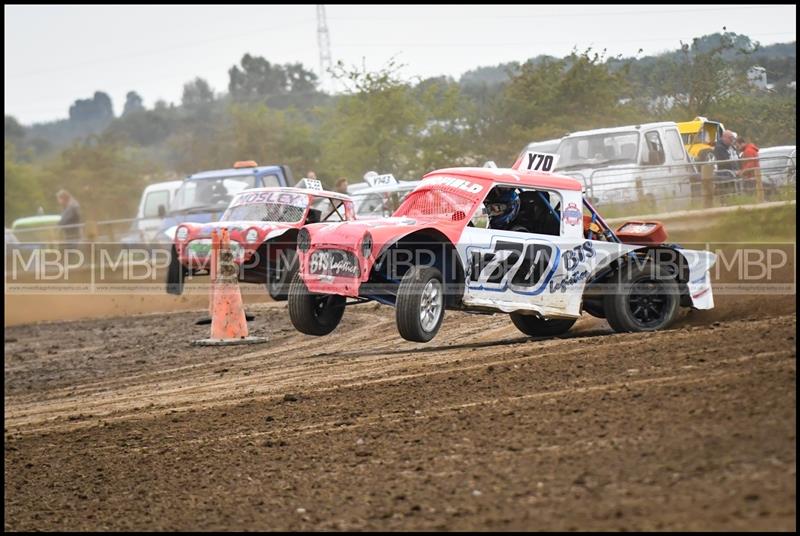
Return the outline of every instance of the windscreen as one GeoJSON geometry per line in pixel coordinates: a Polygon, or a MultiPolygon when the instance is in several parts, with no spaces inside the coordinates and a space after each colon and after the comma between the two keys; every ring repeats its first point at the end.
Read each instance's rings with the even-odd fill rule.
{"type": "Polygon", "coordinates": [[[410,194],[395,212],[393,216],[420,217],[434,217],[457,221],[464,219],[470,215],[475,202],[474,198],[451,191],[446,191],[442,189],[427,188],[416,190],[410,194]]]}
{"type": "Polygon", "coordinates": [[[584,136],[579,136],[564,138],[558,148],[559,161],[556,169],[561,170],[579,167],[599,167],[607,165],[627,163],[635,163],[637,158],[639,139],[639,132],[617,132],[584,136]]]}
{"type": "Polygon", "coordinates": [[[237,196],[222,216],[221,221],[255,221],[289,223],[302,222],[309,201],[307,195],[272,191],[262,192],[245,192],[237,196]]]}
{"type": "Polygon", "coordinates": [[[230,203],[234,195],[244,190],[255,186],[255,177],[251,176],[240,177],[193,179],[185,181],[176,192],[172,208],[172,212],[210,209],[211,210],[222,210],[230,203]]]}

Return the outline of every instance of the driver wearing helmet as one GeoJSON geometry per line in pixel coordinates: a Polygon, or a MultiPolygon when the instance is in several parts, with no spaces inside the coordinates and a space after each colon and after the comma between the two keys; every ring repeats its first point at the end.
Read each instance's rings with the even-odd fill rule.
{"type": "Polygon", "coordinates": [[[518,220],[521,204],[520,197],[515,188],[506,188],[500,187],[494,189],[487,197],[485,204],[489,220],[488,227],[492,229],[508,230],[519,232],[529,232],[525,226],[519,224],[518,220]]]}

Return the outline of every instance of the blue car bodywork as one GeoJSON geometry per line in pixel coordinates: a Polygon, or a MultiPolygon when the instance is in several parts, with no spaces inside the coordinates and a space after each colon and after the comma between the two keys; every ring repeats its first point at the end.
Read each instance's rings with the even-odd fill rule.
{"type": "Polygon", "coordinates": [[[293,181],[290,169],[282,165],[269,165],[267,166],[237,167],[232,168],[199,172],[186,177],[183,184],[175,194],[173,205],[163,222],[158,234],[157,242],[171,244],[178,225],[185,222],[202,223],[218,221],[227,207],[232,195],[243,189],[274,186],[279,187],[291,186],[293,181]]]}

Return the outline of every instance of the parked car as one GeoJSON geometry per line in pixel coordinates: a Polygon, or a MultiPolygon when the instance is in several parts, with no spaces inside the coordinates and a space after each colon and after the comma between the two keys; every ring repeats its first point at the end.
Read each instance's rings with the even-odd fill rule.
{"type": "Polygon", "coordinates": [[[789,186],[796,186],[796,145],[786,146],[781,146],[762,148],[759,151],[759,162],[763,184],[766,192],[773,193],[780,189],[789,186]]]}
{"type": "Polygon", "coordinates": [[[58,226],[62,216],[55,214],[37,214],[39,215],[19,218],[13,221],[11,230],[18,242],[25,246],[38,247],[63,241],[63,236],[61,230],[58,226]]]}
{"type": "Polygon", "coordinates": [[[517,329],[530,336],[554,336],[568,331],[583,311],[607,319],[615,331],[648,331],[664,329],[674,321],[680,307],[711,309],[713,301],[709,271],[716,261],[715,253],[690,250],[666,243],[667,235],[660,222],[628,221],[614,232],[581,193],[582,185],[572,178],[518,169],[450,168],[429,173],[390,218],[332,224],[307,224],[297,235],[300,268],[289,289],[289,312],[292,323],[302,333],[319,336],[328,334],[338,326],[346,307],[371,300],[396,307],[397,330],[406,341],[429,342],[439,330],[446,309],[478,313],[507,313],[517,329]],[[513,221],[526,225],[483,228],[472,226],[472,219],[483,203],[496,214],[496,204],[504,214],[508,204],[497,199],[519,199],[513,221]]]}
{"type": "Polygon", "coordinates": [[[672,121],[600,129],[571,133],[561,140],[557,152],[559,158],[555,168],[556,173],[576,178],[583,184],[589,198],[600,204],[629,203],[639,201],[646,201],[652,204],[660,200],[670,200],[672,206],[688,205],[691,198],[699,194],[699,174],[685,148],[676,123],[672,121]]]}
{"type": "Polygon", "coordinates": [[[360,219],[366,219],[389,216],[408,194],[415,188],[419,181],[398,180],[391,174],[379,174],[371,170],[365,174],[363,182],[348,185],[347,192],[352,198],[355,205],[356,216],[360,219]]]}
{"type": "Polygon", "coordinates": [[[419,181],[401,181],[395,184],[384,186],[369,187],[356,190],[354,193],[350,194],[354,202],[356,209],[356,214],[359,219],[366,219],[386,217],[392,214],[405,198],[419,183],[419,181]]]}
{"type": "Polygon", "coordinates": [[[14,234],[12,230],[12,229],[6,227],[5,230],[4,239],[4,243],[7,244],[15,244],[19,243],[19,241],[14,234]]]}

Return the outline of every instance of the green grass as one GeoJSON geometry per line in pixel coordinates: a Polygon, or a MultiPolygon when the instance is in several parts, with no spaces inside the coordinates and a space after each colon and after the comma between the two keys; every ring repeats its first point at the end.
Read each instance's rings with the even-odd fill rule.
{"type": "Polygon", "coordinates": [[[733,212],[710,217],[701,228],[695,230],[670,232],[669,240],[677,242],[779,242],[783,241],[796,242],[796,205],[789,205],[780,207],[749,210],[738,210],[733,212]]]}
{"type": "MultiPolygon", "coordinates": [[[[688,210],[701,210],[705,208],[705,200],[701,197],[690,199],[683,198],[673,199],[661,199],[655,202],[651,201],[644,201],[619,204],[600,205],[596,207],[605,219],[632,217],[639,215],[656,214],[688,210]]],[[[758,200],[755,192],[714,195],[711,208],[731,206],[757,204],[758,200]]],[[[796,189],[793,185],[772,191],[764,190],[765,202],[778,201],[784,201],[796,199],[796,189]]]]}

